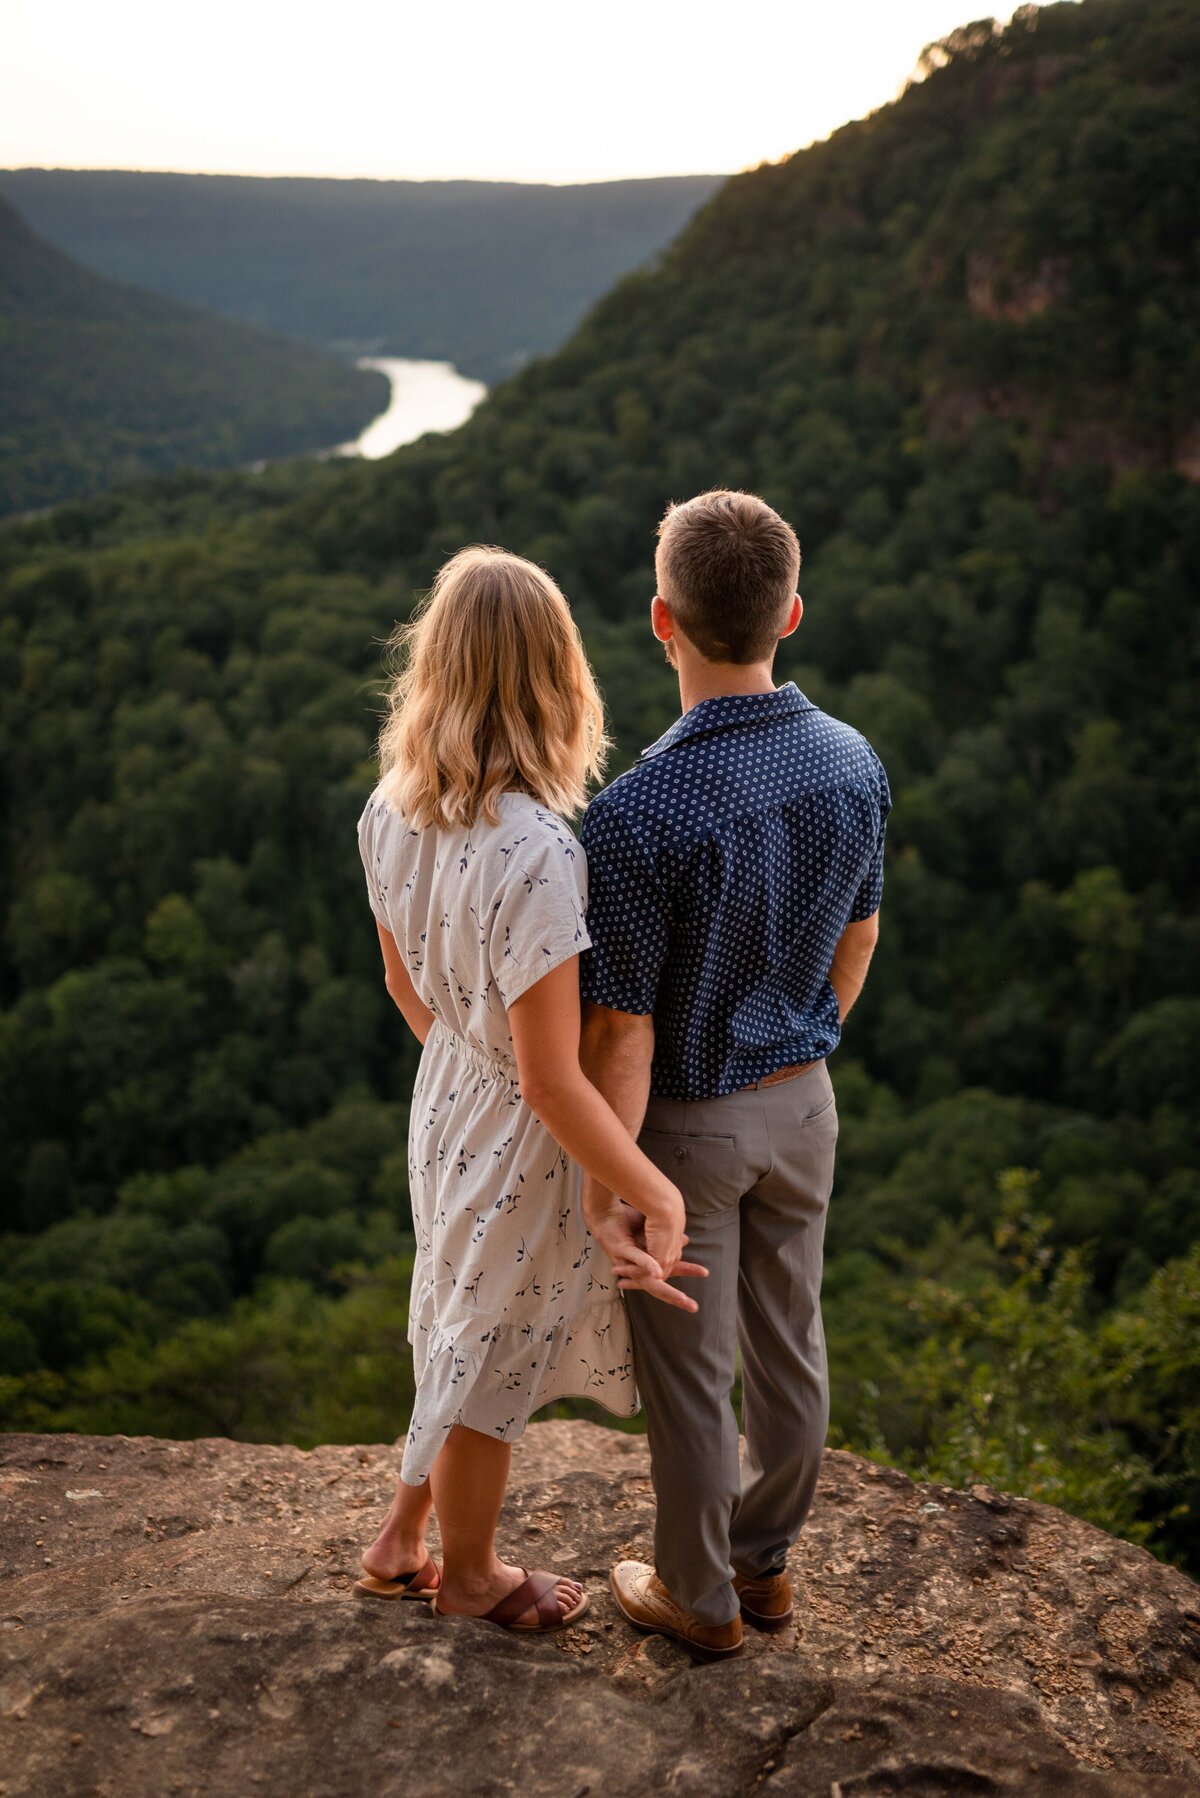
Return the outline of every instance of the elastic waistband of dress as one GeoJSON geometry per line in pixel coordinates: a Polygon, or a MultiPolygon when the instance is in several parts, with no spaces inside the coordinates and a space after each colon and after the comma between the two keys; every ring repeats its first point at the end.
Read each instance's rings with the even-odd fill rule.
{"type": "Polygon", "coordinates": [[[518,1085],[516,1071],[491,1057],[468,1041],[440,1018],[435,1018],[430,1031],[430,1038],[436,1037],[439,1043],[471,1066],[477,1071],[513,1086],[518,1085]]]}

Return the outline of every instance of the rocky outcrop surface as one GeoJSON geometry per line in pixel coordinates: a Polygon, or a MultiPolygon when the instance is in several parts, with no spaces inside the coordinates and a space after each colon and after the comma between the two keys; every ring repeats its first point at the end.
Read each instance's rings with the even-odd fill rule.
{"type": "Polygon", "coordinates": [[[515,1456],[504,1547],[523,1564],[561,1568],[586,1578],[594,1598],[589,1614],[562,1636],[528,1640],[471,1620],[438,1620],[421,1605],[368,1602],[352,1592],[358,1557],[389,1497],[397,1459],[391,1447],[296,1449],[215,1441],[9,1436],[0,1440],[0,1792],[130,1798],[205,1792],[211,1798],[333,1798],[405,1794],[409,1798],[635,1798],[661,1792],[707,1798],[848,1798],[1006,1793],[1074,1798],[1200,1795],[1200,1591],[1184,1575],[1058,1511],[975,1488],[971,1494],[925,1485],[846,1453],[829,1452],[811,1523],[794,1555],[799,1625],[793,1634],[749,1637],[742,1657],[698,1668],[678,1646],[630,1631],[607,1595],[607,1568],[625,1554],[649,1558],[653,1509],[644,1441],[585,1423],[533,1425],[515,1456]]]}

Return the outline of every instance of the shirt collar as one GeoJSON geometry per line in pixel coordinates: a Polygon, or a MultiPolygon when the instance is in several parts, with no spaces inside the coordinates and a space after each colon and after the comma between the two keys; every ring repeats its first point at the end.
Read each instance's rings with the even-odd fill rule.
{"type": "Polygon", "coordinates": [[[692,738],[746,725],[755,724],[816,708],[794,683],[790,681],[778,688],[764,693],[720,696],[701,701],[682,716],[658,739],[642,751],[639,760],[645,761],[692,738]]]}

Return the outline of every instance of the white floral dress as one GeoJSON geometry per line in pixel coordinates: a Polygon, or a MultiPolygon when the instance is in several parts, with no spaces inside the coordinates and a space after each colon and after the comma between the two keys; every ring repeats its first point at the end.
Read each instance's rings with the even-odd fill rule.
{"type": "Polygon", "coordinates": [[[628,1319],[608,1262],[582,1220],[580,1173],[522,1099],[506,1009],[539,978],[588,947],[586,862],[583,849],[565,822],[522,793],[504,793],[496,825],[480,819],[471,829],[413,829],[375,788],[357,829],[372,911],[395,938],[419,996],[435,1015],[414,1086],[409,1133],[409,1170],[416,1245],[409,1328],[416,1372],[416,1399],[400,1472],[407,1484],[422,1482],[449,1431],[456,1422],[506,1441],[520,1436],[532,1411],[566,1395],[584,1395],[625,1416],[637,1410],[628,1319]]]}

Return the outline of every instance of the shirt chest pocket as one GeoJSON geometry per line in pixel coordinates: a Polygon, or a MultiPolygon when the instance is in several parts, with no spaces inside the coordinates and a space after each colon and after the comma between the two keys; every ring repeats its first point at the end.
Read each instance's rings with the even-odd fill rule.
{"type": "Polygon", "coordinates": [[[638,1145],[646,1155],[679,1189],[683,1196],[689,1217],[714,1217],[725,1212],[733,1222],[746,1184],[744,1157],[736,1136],[669,1132],[647,1127],[639,1134],[638,1145]]]}

